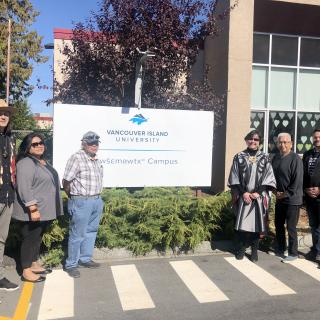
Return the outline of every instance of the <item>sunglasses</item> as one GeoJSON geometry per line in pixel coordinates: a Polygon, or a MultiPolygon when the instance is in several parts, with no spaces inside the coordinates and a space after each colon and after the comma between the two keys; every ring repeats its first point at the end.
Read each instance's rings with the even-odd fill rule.
{"type": "Polygon", "coordinates": [[[258,142],[261,140],[257,138],[249,138],[248,141],[253,141],[258,142]]]}
{"type": "Polygon", "coordinates": [[[44,142],[42,141],[38,142],[31,143],[31,147],[35,148],[36,147],[45,145],[44,144],[44,142]]]}

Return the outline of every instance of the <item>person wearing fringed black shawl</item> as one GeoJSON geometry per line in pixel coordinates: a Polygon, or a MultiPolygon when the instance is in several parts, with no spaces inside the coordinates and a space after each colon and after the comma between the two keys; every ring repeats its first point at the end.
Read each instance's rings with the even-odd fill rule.
{"type": "Polygon", "coordinates": [[[236,216],[234,230],[235,228],[235,237],[236,245],[235,256],[238,260],[243,259],[246,247],[251,245],[251,261],[256,262],[258,259],[258,249],[260,236],[266,233],[266,221],[270,200],[270,191],[276,187],[276,182],[270,160],[268,155],[259,150],[259,146],[261,142],[261,137],[258,131],[254,130],[246,134],[245,141],[248,148],[235,155],[228,180],[228,185],[231,189],[234,211],[236,216]]]}

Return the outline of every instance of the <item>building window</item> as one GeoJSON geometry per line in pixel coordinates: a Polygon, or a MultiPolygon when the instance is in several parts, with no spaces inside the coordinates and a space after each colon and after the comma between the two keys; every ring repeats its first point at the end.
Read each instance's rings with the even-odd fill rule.
{"type": "Polygon", "coordinates": [[[320,66],[320,39],[306,38],[302,38],[301,41],[301,49],[300,66],[308,67],[312,67],[319,68],[320,66]]]}
{"type": "Polygon", "coordinates": [[[258,106],[264,108],[266,107],[267,102],[267,98],[268,76],[268,69],[265,67],[254,66],[256,67],[253,67],[252,82],[252,98],[251,96],[252,101],[252,105],[258,106]]]}
{"type": "Polygon", "coordinates": [[[316,111],[320,112],[320,70],[300,70],[299,77],[299,83],[298,102],[298,106],[300,110],[311,111],[316,111]]]}
{"type": "Polygon", "coordinates": [[[272,56],[271,63],[274,65],[280,65],[295,66],[297,65],[298,53],[298,37],[278,36],[273,36],[272,39],[272,56]]]}
{"type": "Polygon", "coordinates": [[[268,64],[269,62],[269,45],[270,39],[269,35],[261,34],[257,34],[254,36],[253,43],[253,62],[255,63],[268,64]]]}
{"type": "Polygon", "coordinates": [[[320,114],[318,113],[298,113],[297,120],[297,134],[296,149],[298,153],[302,153],[308,150],[312,147],[312,133],[315,128],[320,128],[320,114]]]}
{"type": "Polygon", "coordinates": [[[302,153],[312,147],[311,135],[313,130],[320,127],[320,39],[316,38],[262,33],[255,33],[253,43],[252,87],[251,98],[251,128],[255,128],[265,135],[264,152],[276,152],[276,136],[281,132],[287,132],[291,134],[294,141],[294,151],[302,153]]]}
{"type": "Polygon", "coordinates": [[[296,72],[294,69],[280,68],[271,68],[270,81],[270,109],[275,109],[282,110],[293,109],[294,107],[295,86],[296,78],[296,72]]]}
{"type": "Polygon", "coordinates": [[[273,153],[277,151],[276,144],[277,137],[279,133],[285,132],[289,133],[294,139],[295,123],[295,116],[293,112],[270,112],[269,115],[269,123],[268,146],[268,152],[273,153]]]}

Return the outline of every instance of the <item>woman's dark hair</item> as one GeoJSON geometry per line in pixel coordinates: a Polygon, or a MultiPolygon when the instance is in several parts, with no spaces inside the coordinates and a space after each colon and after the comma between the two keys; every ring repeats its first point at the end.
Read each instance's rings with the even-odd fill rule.
{"type": "MultiPolygon", "coordinates": [[[[29,156],[29,152],[31,147],[32,140],[34,137],[38,137],[40,139],[44,142],[45,140],[43,135],[39,133],[34,132],[32,133],[31,133],[26,136],[25,136],[20,145],[19,148],[16,160],[17,162],[26,157],[29,156]]],[[[42,158],[45,156],[43,155],[40,157],[42,158]]]]}
{"type": "Polygon", "coordinates": [[[253,130],[251,131],[245,136],[244,140],[248,140],[252,138],[253,138],[254,135],[257,135],[259,137],[260,143],[261,145],[262,143],[262,137],[259,131],[257,130],[253,130]]]}

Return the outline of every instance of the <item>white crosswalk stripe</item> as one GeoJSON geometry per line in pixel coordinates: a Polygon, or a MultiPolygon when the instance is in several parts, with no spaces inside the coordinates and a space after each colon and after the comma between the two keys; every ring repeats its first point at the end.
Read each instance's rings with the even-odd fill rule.
{"type": "Polygon", "coordinates": [[[317,268],[317,264],[307,260],[303,259],[298,259],[287,263],[292,265],[294,265],[293,266],[307,274],[317,280],[320,281],[320,269],[317,268]]]}
{"type": "Polygon", "coordinates": [[[131,264],[132,265],[124,265],[112,266],[111,269],[118,293],[122,307],[124,311],[140,309],[155,308],[153,301],[146,288],[142,279],[139,274],[137,269],[135,265],[131,264]]]}
{"type": "Polygon", "coordinates": [[[198,301],[200,303],[204,303],[229,300],[229,298],[217,287],[197,265],[191,260],[186,260],[182,261],[175,261],[169,262],[178,275],[198,301]]]}
{"type": "Polygon", "coordinates": [[[253,263],[247,259],[238,260],[233,257],[226,257],[225,260],[227,261],[234,267],[249,279],[260,288],[264,291],[271,296],[282,295],[295,294],[296,292],[283,283],[272,275],[257,265],[253,263]]]}
{"type": "Polygon", "coordinates": [[[55,270],[50,274],[48,275],[44,285],[44,289],[42,295],[38,317],[38,320],[63,319],[62,318],[74,317],[74,279],[69,276],[62,270],[55,270]]]}
{"type": "MultiPolygon", "coordinates": [[[[148,270],[144,267],[137,269],[135,264],[120,265],[109,266],[107,270],[100,270],[100,276],[96,277],[89,289],[93,290],[99,285],[101,292],[101,285],[106,286],[107,296],[112,297],[114,302],[120,302],[117,308],[122,311],[151,309],[156,308],[156,304],[164,301],[152,300],[160,298],[155,294],[155,290],[160,292],[167,291],[169,287],[161,286],[161,282],[154,281],[148,270]],[[103,281],[96,282],[104,273],[108,279],[108,284],[113,279],[115,287],[108,285],[103,281]],[[146,288],[157,283],[157,288],[152,287],[146,288]],[[148,289],[152,292],[153,298],[149,293],[148,289]],[[147,287],[143,281],[146,280],[147,287]]],[[[241,281],[241,287],[251,282],[257,286],[256,290],[261,290],[271,296],[286,295],[292,295],[297,293],[281,280],[281,272],[285,270],[286,282],[290,281],[288,274],[292,273],[291,277],[296,278],[300,271],[320,282],[320,271],[315,263],[303,259],[293,260],[287,268],[276,259],[273,263],[279,263],[279,268],[276,269],[276,277],[272,273],[272,266],[267,271],[259,264],[255,264],[247,259],[237,260],[233,257],[213,257],[212,261],[217,262],[218,270],[226,270],[226,276],[231,272],[233,277],[239,277],[232,272],[239,272],[245,276],[241,281]],[[231,265],[223,269],[221,262],[226,265],[225,261],[231,265]]],[[[215,282],[215,275],[210,267],[207,275],[201,268],[202,265],[191,260],[166,261],[172,268],[166,269],[167,273],[172,271],[171,275],[166,276],[175,278],[174,285],[168,291],[174,300],[175,290],[189,290],[193,296],[186,292],[184,297],[196,303],[212,303],[232,300],[237,289],[230,287],[230,281],[223,282],[223,277],[219,274],[217,278],[219,282],[219,288],[215,282]],[[227,296],[224,292],[229,292],[227,296]]],[[[77,281],[77,290],[81,290],[82,285],[86,282],[86,277],[75,280],[61,270],[54,270],[52,274],[48,275],[43,288],[39,309],[34,310],[34,302],[30,312],[37,312],[31,317],[38,320],[45,320],[69,318],[75,317],[75,304],[80,302],[75,300],[75,281],[77,281]]],[[[293,287],[299,293],[296,280],[293,287]]],[[[104,302],[104,297],[99,295],[100,303],[104,302]]],[[[94,296],[90,290],[89,296],[91,300],[94,296]]],[[[87,274],[90,280],[90,270],[87,270],[87,274]]],[[[251,284],[251,290],[255,290],[251,284]]],[[[80,294],[80,297],[86,295],[80,294]]]]}

